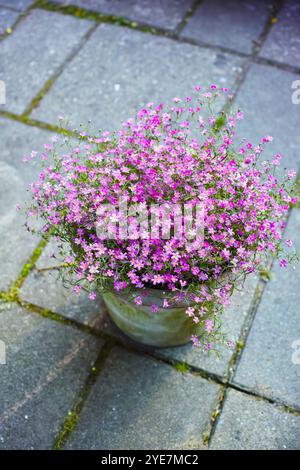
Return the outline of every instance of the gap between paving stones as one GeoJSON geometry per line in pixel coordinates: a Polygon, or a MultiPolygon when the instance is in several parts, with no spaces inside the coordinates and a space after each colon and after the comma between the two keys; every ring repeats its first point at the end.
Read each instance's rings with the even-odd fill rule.
{"type": "Polygon", "coordinates": [[[49,238],[43,238],[38,244],[27,261],[23,266],[16,280],[12,282],[8,290],[0,293],[0,301],[6,301],[10,302],[15,301],[18,297],[19,291],[26,279],[29,274],[34,267],[37,261],[41,255],[43,250],[46,246],[48,242],[49,238]]]}
{"type": "Polygon", "coordinates": [[[12,31],[8,32],[3,33],[5,34],[0,35],[0,43],[12,34],[19,24],[25,20],[29,14],[31,10],[33,10],[35,6],[33,2],[26,10],[22,11],[20,11],[10,6],[2,6],[0,3],[0,7],[10,10],[14,12],[19,13],[19,15],[17,19],[13,25],[9,29],[12,31]]]}
{"type": "Polygon", "coordinates": [[[177,26],[175,29],[175,33],[178,37],[180,35],[183,30],[185,26],[188,22],[189,20],[194,14],[199,5],[204,1],[202,0],[194,0],[193,4],[192,5],[187,11],[181,21],[177,26]]]}
{"type": "MultiPolygon", "coordinates": [[[[0,110],[0,116],[16,121],[29,126],[34,127],[56,133],[71,137],[78,137],[79,135],[77,132],[64,128],[37,120],[21,115],[20,115],[7,111],[0,110]]],[[[82,139],[85,137],[81,137],[82,139]]]]}
{"type": "Polygon", "coordinates": [[[283,0],[275,0],[276,3],[274,3],[270,12],[269,17],[261,34],[253,46],[251,55],[245,55],[249,59],[242,66],[242,72],[237,78],[235,85],[235,91],[232,98],[231,103],[228,99],[227,103],[227,107],[225,104],[225,111],[229,111],[237,96],[241,87],[245,81],[248,72],[252,64],[257,61],[257,57],[273,25],[272,20],[273,17],[276,17],[280,11],[283,5],[283,0]]]}
{"type": "Polygon", "coordinates": [[[21,117],[28,118],[34,109],[38,107],[40,103],[44,96],[45,96],[62,73],[64,69],[72,60],[86,43],[98,26],[98,24],[94,23],[83,37],[79,43],[73,50],[66,59],[51,77],[47,80],[43,86],[22,114],[21,117]]]}
{"type": "Polygon", "coordinates": [[[91,371],[86,380],[78,395],[72,410],[70,410],[64,421],[64,422],[55,440],[53,450],[60,450],[67,441],[76,426],[82,409],[90,393],[92,388],[100,374],[102,370],[106,360],[115,344],[114,340],[108,339],[101,348],[98,356],[96,360],[92,366],[91,371]]]}

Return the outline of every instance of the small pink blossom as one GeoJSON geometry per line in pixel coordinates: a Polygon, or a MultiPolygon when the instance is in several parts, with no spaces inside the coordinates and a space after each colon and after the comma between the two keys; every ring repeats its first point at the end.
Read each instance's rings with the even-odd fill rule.
{"type": "Polygon", "coordinates": [[[151,312],[153,313],[157,313],[158,311],[158,306],[154,304],[152,304],[151,307],[151,312]]]}
{"type": "Polygon", "coordinates": [[[285,259],[281,259],[280,262],[280,267],[284,268],[288,265],[288,261],[285,259]]]}
{"type": "Polygon", "coordinates": [[[138,305],[142,305],[143,303],[141,296],[136,296],[134,299],[135,304],[138,305]]]}

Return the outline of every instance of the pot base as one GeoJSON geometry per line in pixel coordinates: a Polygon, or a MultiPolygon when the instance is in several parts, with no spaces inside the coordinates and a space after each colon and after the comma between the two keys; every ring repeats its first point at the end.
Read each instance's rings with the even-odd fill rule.
{"type": "Polygon", "coordinates": [[[199,334],[198,328],[186,314],[186,306],[182,306],[171,308],[159,308],[155,314],[151,310],[151,303],[157,305],[162,297],[163,293],[149,288],[150,294],[147,300],[148,305],[137,306],[128,295],[121,294],[113,292],[105,293],[103,298],[110,316],[119,329],[126,335],[137,342],[146,345],[154,347],[173,347],[183,345],[189,343],[193,334],[199,334]]]}

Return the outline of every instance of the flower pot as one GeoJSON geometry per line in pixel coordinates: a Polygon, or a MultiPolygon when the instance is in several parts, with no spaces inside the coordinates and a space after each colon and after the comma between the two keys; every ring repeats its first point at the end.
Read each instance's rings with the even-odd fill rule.
{"type": "MultiPolygon", "coordinates": [[[[170,298],[170,294],[157,289],[147,289],[147,297],[143,298],[143,305],[136,305],[132,294],[123,294],[115,292],[104,293],[103,297],[110,316],[119,329],[128,336],[137,342],[155,347],[168,347],[186,344],[190,341],[193,334],[199,335],[200,326],[195,324],[187,315],[185,312],[188,305],[183,303],[167,308],[163,308],[163,299],[167,297],[170,298]],[[158,311],[154,314],[150,308],[154,304],[158,307],[158,311]]],[[[139,294],[136,291],[135,296],[139,294]]]]}

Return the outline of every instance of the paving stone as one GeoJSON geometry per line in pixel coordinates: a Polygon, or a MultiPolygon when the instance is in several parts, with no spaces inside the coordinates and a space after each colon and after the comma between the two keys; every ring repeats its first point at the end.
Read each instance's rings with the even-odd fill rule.
{"type": "MultiPolygon", "coordinates": [[[[224,346],[220,347],[221,356],[217,358],[216,354],[207,355],[190,344],[175,348],[160,349],[155,352],[159,356],[180,361],[192,366],[203,369],[211,373],[217,374],[222,377],[226,376],[229,363],[234,351],[224,346]]],[[[257,277],[248,278],[243,289],[235,292],[231,300],[231,307],[225,310],[222,320],[222,325],[223,331],[229,339],[237,340],[241,333],[245,318],[250,308],[258,281],[257,277]]]]}
{"type": "MultiPolygon", "coordinates": [[[[246,388],[273,399],[278,399],[291,405],[300,408],[300,366],[293,359],[295,351],[293,343],[300,340],[300,325],[298,316],[300,299],[299,283],[300,279],[300,264],[296,265],[295,269],[291,268],[284,270],[279,267],[277,262],[274,272],[274,277],[267,285],[238,367],[234,378],[234,382],[246,388]]],[[[292,212],[289,222],[286,237],[294,240],[296,249],[300,250],[300,241],[299,237],[300,227],[300,211],[296,209],[292,212]]]]}
{"type": "Polygon", "coordinates": [[[227,398],[214,435],[211,444],[211,449],[218,450],[300,450],[300,417],[283,411],[267,402],[253,398],[247,395],[234,390],[229,390],[227,398]]]}
{"type": "Polygon", "coordinates": [[[262,32],[267,21],[270,11],[270,0],[249,0],[245,1],[231,0],[225,2],[221,0],[204,0],[198,8],[195,13],[188,22],[181,35],[181,36],[205,43],[228,48],[234,50],[245,53],[250,53],[262,32]]]}
{"type": "Polygon", "coordinates": [[[0,60],[0,77],[6,84],[6,104],[3,108],[16,113],[22,113],[44,84],[60,66],[89,29],[93,23],[57,13],[39,10],[33,10],[26,19],[20,23],[17,29],[1,43],[0,60]]]}
{"type": "Polygon", "coordinates": [[[189,374],[181,374],[172,367],[126,351],[120,348],[115,348],[107,360],[101,373],[80,416],[78,425],[71,437],[67,447],[73,449],[170,449],[185,449],[201,447],[202,435],[209,420],[212,409],[218,393],[218,388],[215,384],[189,374]]]}
{"type": "Polygon", "coordinates": [[[300,33],[299,29],[300,17],[300,5],[298,0],[288,0],[283,7],[278,16],[277,21],[273,26],[260,52],[260,56],[297,67],[299,67],[300,57],[300,33]]]}
{"type": "Polygon", "coordinates": [[[54,243],[52,242],[46,248],[36,265],[38,269],[33,271],[26,280],[20,292],[21,298],[27,301],[60,314],[68,318],[74,319],[86,325],[92,326],[97,330],[103,329],[104,322],[107,322],[106,315],[106,311],[101,296],[98,296],[96,300],[90,300],[87,293],[83,293],[79,295],[73,293],[72,287],[64,285],[59,270],[45,270],[40,272],[37,270],[59,265],[62,261],[59,257],[54,243]]]}
{"type": "Polygon", "coordinates": [[[2,9],[0,6],[0,35],[5,34],[7,30],[8,29],[12,27],[16,21],[19,15],[18,13],[7,9],[2,9]]]}
{"type": "Polygon", "coordinates": [[[119,17],[125,17],[131,20],[156,27],[173,30],[178,26],[183,19],[185,15],[193,4],[193,0],[185,0],[184,2],[180,0],[94,0],[54,0],[55,2],[66,6],[72,4],[87,9],[110,15],[115,15],[119,17]]]}
{"type": "Polygon", "coordinates": [[[247,77],[238,94],[234,108],[240,107],[244,111],[245,119],[239,123],[237,130],[240,138],[245,137],[254,143],[258,143],[262,137],[268,134],[272,136],[274,140],[267,145],[265,155],[271,158],[274,153],[281,153],[283,157],[283,166],[293,167],[298,168],[300,161],[300,135],[298,131],[300,127],[300,105],[293,104],[291,99],[293,91],[291,87],[293,81],[299,77],[289,72],[276,69],[276,68],[263,65],[252,65],[247,77]]]}
{"type": "Polygon", "coordinates": [[[16,10],[23,11],[27,9],[33,2],[33,0],[0,0],[0,4],[1,6],[5,6],[16,10]]]}
{"type": "Polygon", "coordinates": [[[39,165],[36,163],[28,164],[22,163],[22,158],[30,154],[31,150],[41,150],[44,142],[49,142],[51,133],[0,117],[1,148],[0,151],[0,198],[1,202],[0,211],[0,236],[1,240],[0,261],[1,265],[0,276],[0,290],[4,290],[8,288],[10,283],[15,280],[22,267],[38,243],[38,238],[27,232],[23,225],[25,220],[22,213],[16,211],[16,205],[21,204],[24,208],[26,200],[28,200],[27,189],[31,181],[35,180],[38,175],[39,165]]]}
{"type": "Polygon", "coordinates": [[[6,343],[6,365],[0,365],[1,375],[0,432],[0,449],[51,449],[67,414],[72,407],[91,369],[92,364],[99,353],[102,345],[101,341],[74,329],[61,324],[24,311],[19,308],[14,308],[8,311],[0,311],[0,339],[6,343]]]}
{"type": "Polygon", "coordinates": [[[39,108],[33,111],[33,116],[47,122],[54,122],[59,114],[64,114],[73,124],[78,125],[92,119],[97,128],[108,129],[118,128],[122,120],[126,119],[144,104],[150,101],[158,102],[170,100],[175,96],[187,96],[198,82],[205,86],[212,82],[233,86],[234,81],[241,71],[242,59],[221,53],[218,53],[187,44],[183,44],[169,39],[144,33],[113,25],[103,24],[92,36],[76,57],[66,68],[42,102],[39,108]]]}

